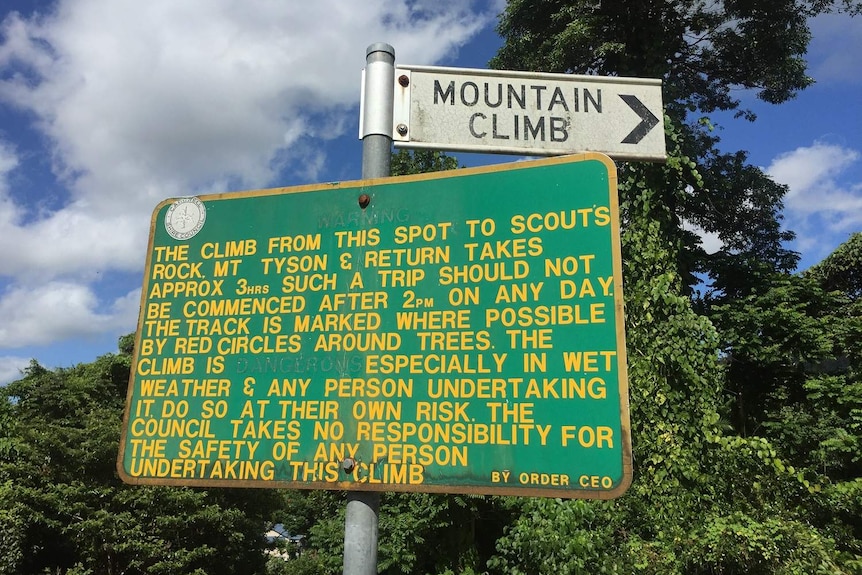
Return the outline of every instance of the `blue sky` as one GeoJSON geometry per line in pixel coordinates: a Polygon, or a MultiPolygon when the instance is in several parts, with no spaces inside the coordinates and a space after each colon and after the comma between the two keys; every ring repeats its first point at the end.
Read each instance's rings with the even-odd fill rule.
{"type": "MultiPolygon", "coordinates": [[[[425,0],[369,0],[358,5],[340,0],[253,3],[230,0],[61,0],[57,1],[5,0],[0,9],[0,384],[17,378],[32,357],[47,367],[67,367],[115,350],[118,337],[135,330],[151,211],[163,199],[177,196],[359,178],[362,146],[357,139],[359,78],[368,44],[383,41],[395,46],[397,63],[485,68],[501,42],[493,30],[501,1],[425,0]]],[[[790,103],[775,107],[749,100],[759,119],[754,123],[716,117],[725,150],[748,149],[751,160],[791,188],[786,201],[786,224],[800,236],[791,247],[803,253],[802,268],[815,263],[862,226],[862,23],[862,19],[828,15],[814,20],[808,71],[818,83],[790,103]]],[[[458,159],[467,166],[516,159],[461,154],[458,159]]]]}

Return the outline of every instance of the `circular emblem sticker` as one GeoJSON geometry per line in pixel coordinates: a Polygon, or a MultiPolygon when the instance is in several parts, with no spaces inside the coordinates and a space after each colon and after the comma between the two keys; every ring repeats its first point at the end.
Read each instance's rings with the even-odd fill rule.
{"type": "Polygon", "coordinates": [[[206,219],[206,209],[203,203],[197,197],[186,197],[177,200],[170,206],[165,216],[165,224],[166,230],[171,237],[178,240],[186,240],[197,234],[202,228],[206,219]]]}

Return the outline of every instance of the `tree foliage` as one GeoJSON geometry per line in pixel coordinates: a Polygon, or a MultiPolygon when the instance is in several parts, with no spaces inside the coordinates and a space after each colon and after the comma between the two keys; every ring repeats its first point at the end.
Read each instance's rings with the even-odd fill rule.
{"type": "Polygon", "coordinates": [[[665,85],[665,100],[672,117],[681,117],[687,110],[705,113],[739,109],[738,89],[754,89],[760,99],[774,103],[784,102],[813,81],[806,75],[805,56],[810,38],[808,18],[827,11],[842,10],[858,13],[862,5],[856,0],[773,0],[766,2],[735,0],[707,3],[694,0],[619,2],[595,2],[584,0],[509,0],[498,28],[505,42],[491,63],[494,68],[655,78],[663,78],[665,85]]]}
{"type": "Polygon", "coordinates": [[[782,199],[787,190],[747,163],[746,152],[722,153],[710,114],[729,111],[749,121],[756,117],[740,106],[739,89],[754,90],[763,101],[780,104],[811,83],[803,61],[809,40],[808,17],[830,10],[860,11],[858,2],[776,0],[768,2],[612,2],[510,0],[498,28],[505,42],[492,63],[495,68],[662,78],[668,158],[666,165],[620,165],[620,185],[624,276],[635,472],[633,487],[614,503],[531,502],[500,543],[493,564],[502,573],[852,573],[860,567],[858,443],[858,365],[848,351],[858,341],[859,309],[854,307],[855,247],[844,248],[805,276],[792,275],[799,257],[783,246],[794,234],[782,228],[782,199]],[[694,227],[718,235],[724,247],[710,256],[700,247],[694,227]],[[538,558],[550,555],[547,568],[538,558]]]}
{"type": "Polygon", "coordinates": [[[417,174],[456,169],[459,167],[457,159],[442,152],[431,150],[411,150],[401,149],[392,154],[390,168],[391,176],[397,176],[417,174]]]}
{"type": "MultiPolygon", "coordinates": [[[[780,228],[783,187],[772,182],[759,168],[747,164],[746,152],[720,153],[717,147],[719,140],[707,115],[717,111],[732,111],[753,120],[752,112],[740,109],[739,88],[754,89],[762,99],[779,104],[812,82],[805,73],[804,56],[810,35],[806,17],[833,7],[833,3],[793,1],[704,3],[687,0],[673,2],[645,1],[624,3],[575,1],[511,0],[498,26],[505,43],[491,63],[493,67],[539,71],[661,78],[672,149],[670,163],[693,163],[693,168],[664,199],[676,217],[720,237],[725,248],[711,258],[696,246],[696,236],[677,231],[674,236],[686,240],[686,251],[680,254],[680,271],[688,284],[696,283],[695,272],[710,274],[718,291],[742,289],[749,274],[793,270],[798,257],[781,246],[794,235],[780,228]]],[[[662,171],[661,167],[639,167],[637,171],[662,171]]]]}
{"type": "Polygon", "coordinates": [[[119,482],[115,469],[130,361],[130,337],[121,339],[121,353],[102,356],[94,362],[66,369],[48,370],[33,361],[22,378],[0,390],[0,574],[47,573],[90,575],[263,572],[264,526],[281,501],[268,491],[224,490],[213,491],[166,487],[132,487],[119,482]]]}

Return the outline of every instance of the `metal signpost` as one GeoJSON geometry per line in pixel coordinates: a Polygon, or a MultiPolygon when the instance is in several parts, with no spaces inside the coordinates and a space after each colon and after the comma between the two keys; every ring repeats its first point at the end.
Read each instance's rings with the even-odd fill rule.
{"type": "MultiPolygon", "coordinates": [[[[366,51],[366,67],[363,71],[362,84],[361,108],[366,112],[363,116],[361,138],[363,146],[362,161],[362,175],[364,179],[389,177],[391,170],[391,153],[392,143],[391,132],[394,91],[393,84],[395,55],[393,46],[383,43],[369,45],[366,51]]],[[[349,491],[347,495],[343,563],[343,575],[373,575],[377,570],[379,492],[367,491],[349,491]]],[[[370,195],[364,194],[358,198],[359,207],[365,210],[370,202],[370,195]]],[[[342,465],[346,473],[355,465],[354,460],[348,457],[343,460],[342,465]]]]}
{"type": "Polygon", "coordinates": [[[456,151],[534,155],[558,155],[589,151],[601,152],[620,160],[663,161],[666,156],[663,125],[661,80],[618,77],[607,77],[417,66],[398,66],[396,73],[393,137],[396,147],[426,148],[456,151]]]}

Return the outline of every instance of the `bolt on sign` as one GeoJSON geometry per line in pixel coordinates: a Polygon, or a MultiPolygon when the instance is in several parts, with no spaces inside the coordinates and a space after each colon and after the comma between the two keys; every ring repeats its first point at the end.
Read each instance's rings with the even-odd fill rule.
{"type": "Polygon", "coordinates": [[[632,480],[615,165],[605,155],[591,154],[407,177],[182,198],[164,201],[154,210],[118,468],[124,481],[139,484],[445,492],[597,498],[618,497],[632,480]]]}

